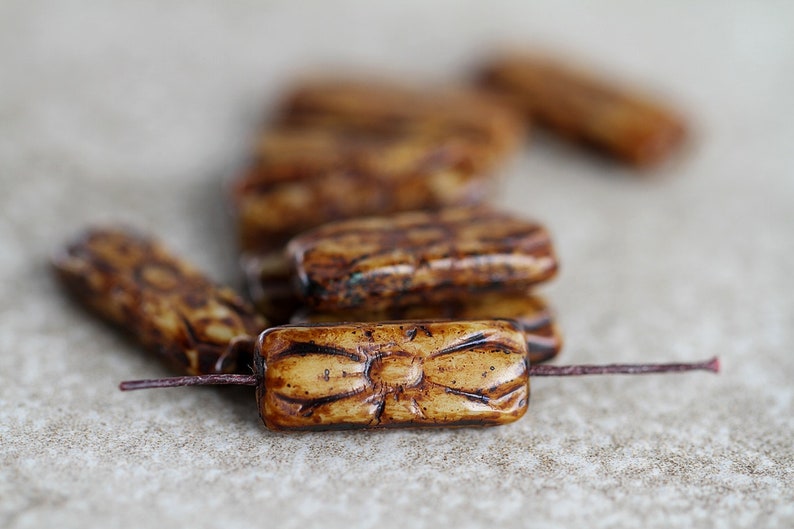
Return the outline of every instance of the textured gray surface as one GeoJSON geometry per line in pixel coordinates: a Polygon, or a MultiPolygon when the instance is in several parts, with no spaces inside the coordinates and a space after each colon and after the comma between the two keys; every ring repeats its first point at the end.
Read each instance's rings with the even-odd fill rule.
{"type": "Polygon", "coordinates": [[[691,8],[687,2],[577,4],[444,2],[426,8],[345,4],[302,9],[274,2],[92,3],[5,1],[0,10],[0,527],[110,527],[179,526],[280,527],[427,526],[754,527],[794,527],[794,404],[792,400],[794,325],[794,37],[792,4],[707,2],[691,8]],[[252,394],[245,389],[187,389],[122,395],[114,386],[121,379],[165,374],[137,348],[75,308],[55,287],[46,264],[48,254],[86,224],[119,219],[152,231],[219,280],[238,281],[218,182],[242,154],[259,114],[289,75],[312,66],[338,64],[386,68],[425,79],[452,79],[494,40],[541,42],[578,53],[672,95],[696,123],[698,140],[687,155],[652,179],[633,179],[624,170],[539,135],[506,174],[502,205],[546,221],[556,236],[564,269],[548,293],[558,310],[568,338],[562,362],[681,360],[721,355],[723,375],[535,381],[529,416],[511,426],[481,430],[275,435],[258,422],[252,394]]]}

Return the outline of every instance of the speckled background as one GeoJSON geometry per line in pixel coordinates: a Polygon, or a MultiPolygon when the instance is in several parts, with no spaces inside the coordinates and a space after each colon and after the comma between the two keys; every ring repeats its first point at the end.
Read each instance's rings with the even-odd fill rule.
{"type": "Polygon", "coordinates": [[[785,2],[533,2],[341,3],[294,6],[286,2],[37,2],[5,0],[0,7],[0,527],[466,527],[794,527],[794,280],[794,8],[785,2]],[[222,178],[243,156],[253,128],[289,76],[308,68],[356,65],[428,80],[454,80],[496,41],[542,43],[583,57],[669,96],[692,117],[698,137],[685,156],[650,178],[638,179],[623,169],[539,134],[507,170],[500,202],[505,208],[544,220],[555,234],[564,271],[546,293],[556,305],[568,339],[563,362],[723,359],[723,374],[535,381],[529,415],[511,426],[483,429],[278,435],[264,430],[257,417],[252,393],[246,388],[172,390],[122,394],[115,387],[120,379],[165,375],[165,371],[132,344],[74,307],[58,290],[47,268],[48,255],[88,223],[121,220],[158,233],[168,244],[222,282],[239,283],[221,192],[222,178]]]}

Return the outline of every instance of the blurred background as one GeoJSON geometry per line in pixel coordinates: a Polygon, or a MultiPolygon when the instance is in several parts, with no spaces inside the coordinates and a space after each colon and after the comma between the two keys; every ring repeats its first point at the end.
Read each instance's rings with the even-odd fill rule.
{"type": "Polygon", "coordinates": [[[794,295],[794,8],[786,2],[399,2],[56,2],[0,1],[0,345],[0,526],[138,526],[151,523],[247,526],[333,526],[410,525],[597,526],[698,527],[794,525],[793,377],[794,295]],[[49,255],[88,223],[123,222],[154,233],[217,280],[239,287],[241,280],[224,186],[248,156],[254,134],[294,76],[316,71],[362,71],[432,84],[465,81],[488,54],[502,46],[552,50],[669,102],[686,116],[694,134],[682,153],[656,171],[638,172],[537,130],[502,173],[498,207],[545,222],[555,237],[563,271],[546,292],[553,301],[567,339],[559,363],[694,359],[720,354],[725,368],[722,376],[536,382],[529,417],[509,427],[485,430],[287,436],[268,433],[259,423],[251,394],[199,390],[131,397],[114,391],[118,380],[166,373],[129,343],[87,317],[64,298],[50,277],[49,255]]]}

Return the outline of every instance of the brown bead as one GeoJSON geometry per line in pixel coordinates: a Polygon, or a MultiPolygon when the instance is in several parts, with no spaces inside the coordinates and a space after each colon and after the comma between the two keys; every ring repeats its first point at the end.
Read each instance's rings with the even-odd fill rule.
{"type": "Polygon", "coordinates": [[[290,242],[287,249],[299,294],[308,306],[322,311],[358,307],[375,310],[391,307],[436,303],[465,298],[473,293],[496,292],[526,292],[529,287],[549,279],[556,273],[557,263],[548,232],[540,224],[483,208],[458,208],[434,212],[413,212],[330,223],[297,237],[290,242]]]}
{"type": "Polygon", "coordinates": [[[245,369],[250,365],[254,337],[268,326],[265,321],[231,289],[218,286],[189,264],[171,254],[158,242],[123,228],[90,230],[84,233],[54,258],[54,266],[59,278],[72,294],[100,316],[129,332],[146,347],[153,351],[176,371],[187,374],[232,373],[245,369]]]}
{"type": "Polygon", "coordinates": [[[356,133],[376,137],[434,138],[438,140],[452,140],[461,145],[465,145],[470,155],[474,170],[478,172],[488,171],[516,146],[522,135],[520,122],[496,100],[480,92],[457,88],[435,88],[424,86],[413,86],[389,80],[325,78],[309,81],[295,87],[283,106],[279,122],[294,126],[331,129],[346,134],[356,133]]]}
{"type": "Polygon", "coordinates": [[[522,334],[508,321],[446,322],[409,321],[377,324],[362,323],[331,325],[275,327],[264,332],[258,341],[255,357],[257,369],[265,377],[257,386],[257,399],[261,417],[268,428],[276,430],[319,430],[356,428],[485,426],[509,423],[521,417],[527,409],[529,389],[526,343],[522,334]]]}
{"type": "Polygon", "coordinates": [[[238,222],[241,248],[247,253],[259,253],[279,249],[291,236],[329,221],[377,214],[478,203],[485,199],[492,184],[490,174],[518,145],[523,135],[522,125],[513,113],[483,94],[470,91],[403,86],[397,83],[366,81],[316,80],[297,85],[286,98],[273,124],[257,138],[251,162],[232,186],[232,199],[238,222]]]}
{"type": "Polygon", "coordinates": [[[630,164],[641,167],[656,165],[671,155],[681,144],[685,135],[685,123],[681,117],[652,98],[622,87],[588,72],[544,58],[530,55],[509,55],[494,59],[486,65],[481,74],[482,85],[504,97],[529,118],[565,137],[597,148],[630,164]]]}
{"type": "MultiPolygon", "coordinates": [[[[432,209],[444,206],[476,203],[486,199],[489,183],[485,175],[473,172],[466,149],[451,142],[434,141],[426,142],[416,138],[392,141],[385,145],[346,149],[344,143],[354,141],[340,136],[333,138],[332,150],[337,156],[328,158],[307,146],[300,158],[273,153],[256,161],[232,186],[232,200],[237,219],[241,248],[247,253],[261,253],[280,248],[294,235],[333,220],[418,209],[432,209]]],[[[278,135],[281,131],[269,131],[266,136],[278,135]]]]}

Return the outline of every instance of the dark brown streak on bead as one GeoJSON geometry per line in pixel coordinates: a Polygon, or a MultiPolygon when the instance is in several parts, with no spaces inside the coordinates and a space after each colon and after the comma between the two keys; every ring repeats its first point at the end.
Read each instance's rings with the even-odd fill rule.
{"type": "MultiPolygon", "coordinates": [[[[490,401],[503,399],[507,396],[523,389],[527,387],[525,383],[518,381],[517,383],[509,384],[501,384],[495,387],[488,388],[487,392],[489,395],[482,394],[482,396],[487,397],[490,401]]],[[[428,382],[429,385],[444,388],[445,392],[465,396],[470,393],[456,388],[451,388],[447,386],[432,382],[428,382]]],[[[518,376],[519,379],[527,373],[526,362],[524,362],[524,368],[518,376]]],[[[475,393],[475,395],[480,395],[479,393],[475,393]]],[[[478,398],[474,400],[482,400],[478,398]]]]}
{"type": "Polygon", "coordinates": [[[382,416],[384,412],[386,404],[386,397],[384,394],[383,397],[378,404],[374,415],[375,425],[380,425],[382,416]]]}
{"type": "Polygon", "coordinates": [[[490,397],[481,394],[463,391],[448,387],[444,387],[445,392],[465,397],[471,400],[476,401],[482,402],[484,404],[488,405],[490,401],[490,397]]]}
{"type": "Polygon", "coordinates": [[[316,409],[321,406],[326,404],[354,396],[362,393],[366,390],[366,386],[365,386],[355,390],[314,399],[303,399],[280,395],[279,400],[292,404],[297,404],[300,408],[299,413],[305,417],[311,416],[316,409]]]}
{"type": "Polygon", "coordinates": [[[193,326],[186,316],[182,312],[177,312],[178,317],[184,326],[188,340],[191,346],[194,347],[203,342],[198,337],[196,332],[193,326]]]}
{"type": "Polygon", "coordinates": [[[488,344],[489,338],[482,332],[470,336],[459,342],[433,353],[429,358],[434,358],[449,354],[476,348],[476,347],[488,344]]]}
{"type": "Polygon", "coordinates": [[[361,362],[365,360],[360,354],[347,350],[330,346],[320,345],[304,342],[298,342],[291,345],[282,351],[273,354],[270,361],[290,356],[303,356],[316,354],[320,354],[346,357],[354,361],[361,362]]]}

